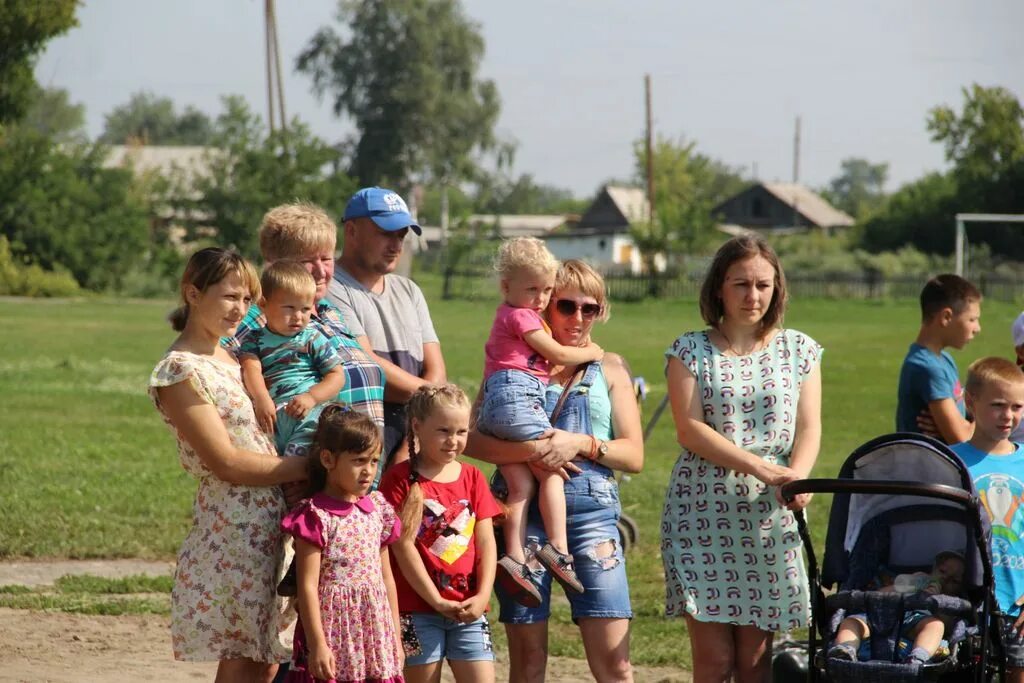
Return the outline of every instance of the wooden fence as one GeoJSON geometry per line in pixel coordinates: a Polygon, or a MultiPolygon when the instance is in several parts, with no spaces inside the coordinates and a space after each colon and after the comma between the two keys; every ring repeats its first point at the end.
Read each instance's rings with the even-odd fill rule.
{"type": "MultiPolygon", "coordinates": [[[[868,272],[860,274],[843,273],[829,274],[807,274],[793,273],[786,275],[790,296],[801,298],[857,299],[916,299],[930,274],[903,275],[896,277],[884,277],[880,274],[868,272]]],[[[604,276],[610,299],[621,301],[635,301],[647,298],[698,298],[702,276],[684,275],[638,275],[610,273],[604,276]]],[[[448,299],[494,299],[497,288],[493,272],[482,269],[447,269],[444,273],[443,298],[448,299]]],[[[982,277],[975,280],[986,298],[1004,301],[1016,301],[1024,291],[1020,280],[1006,278],[982,277]]]]}

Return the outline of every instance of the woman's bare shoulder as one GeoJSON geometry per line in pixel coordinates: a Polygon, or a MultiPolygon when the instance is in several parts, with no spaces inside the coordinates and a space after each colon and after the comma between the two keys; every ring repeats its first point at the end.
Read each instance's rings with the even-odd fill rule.
{"type": "Polygon", "coordinates": [[[605,352],[602,363],[607,378],[611,380],[615,376],[624,376],[630,381],[632,381],[632,374],[631,369],[626,359],[617,353],[609,352],[605,352]]]}

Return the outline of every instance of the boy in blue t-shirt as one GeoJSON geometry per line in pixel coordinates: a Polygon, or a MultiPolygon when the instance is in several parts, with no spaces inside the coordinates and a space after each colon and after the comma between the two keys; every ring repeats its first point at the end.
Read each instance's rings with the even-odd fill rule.
{"type": "Polygon", "coordinates": [[[946,347],[961,349],[979,332],[981,293],[972,283],[956,275],[944,274],[928,280],[920,295],[922,322],[916,341],[911,344],[900,371],[896,417],[896,430],[903,432],[921,432],[918,422],[919,416],[934,426],[934,430],[943,441],[950,444],[968,441],[974,428],[965,418],[962,391],[956,364],[946,347]]]}
{"type": "Polygon", "coordinates": [[[1007,656],[1008,682],[1024,683],[1024,614],[1021,610],[1024,600],[1024,476],[1024,445],[1012,442],[1009,437],[1020,422],[1024,406],[1024,372],[1013,362],[999,357],[987,357],[973,362],[968,369],[966,392],[967,406],[976,421],[971,440],[951,447],[967,466],[984,507],[991,521],[992,532],[991,551],[998,609],[1003,613],[1002,635],[1007,656]]]}
{"type": "Polygon", "coordinates": [[[325,335],[310,322],[313,311],[316,286],[314,279],[301,264],[293,261],[276,261],[265,269],[261,278],[262,297],[260,306],[267,320],[266,326],[245,337],[238,354],[243,380],[252,400],[257,421],[268,434],[273,434],[279,455],[306,455],[311,444],[319,415],[326,403],[334,399],[345,384],[345,375],[341,360],[325,335]]]}

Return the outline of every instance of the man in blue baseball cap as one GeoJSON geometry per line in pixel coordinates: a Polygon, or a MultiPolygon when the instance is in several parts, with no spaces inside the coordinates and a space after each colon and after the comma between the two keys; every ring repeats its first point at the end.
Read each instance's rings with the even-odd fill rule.
{"type": "Polygon", "coordinates": [[[378,187],[369,187],[358,190],[347,203],[343,218],[343,247],[326,297],[340,309],[351,332],[366,351],[374,355],[384,370],[386,378],[384,411],[385,415],[384,458],[386,464],[407,459],[405,404],[419,386],[446,382],[446,370],[439,341],[422,291],[414,282],[393,272],[399,263],[405,237],[411,229],[418,236],[422,230],[410,213],[404,200],[394,191],[378,187]]]}

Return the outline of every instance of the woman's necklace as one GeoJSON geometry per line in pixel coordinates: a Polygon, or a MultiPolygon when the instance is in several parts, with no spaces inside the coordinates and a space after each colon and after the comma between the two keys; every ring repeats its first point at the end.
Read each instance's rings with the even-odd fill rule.
{"type": "Polygon", "coordinates": [[[735,347],[732,341],[726,333],[721,329],[716,330],[726,343],[723,353],[731,353],[731,355],[738,356],[748,355],[761,350],[766,347],[766,340],[764,337],[755,339],[750,349],[746,350],[742,350],[735,347]]]}

